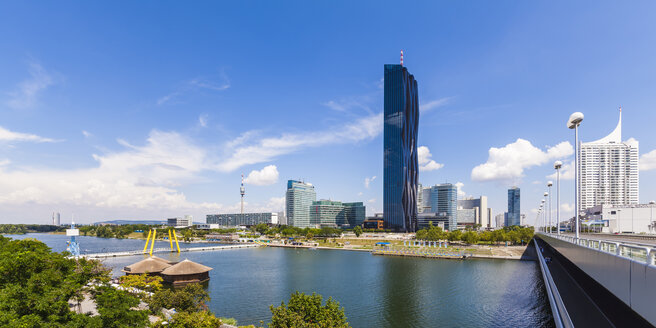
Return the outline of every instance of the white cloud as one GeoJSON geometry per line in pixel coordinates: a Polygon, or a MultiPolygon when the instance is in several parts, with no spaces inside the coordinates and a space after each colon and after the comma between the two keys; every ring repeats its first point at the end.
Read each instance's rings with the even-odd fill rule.
{"type": "Polygon", "coordinates": [[[29,70],[30,78],[23,81],[18,85],[17,89],[9,94],[10,98],[7,102],[8,106],[15,109],[19,109],[32,107],[38,99],[39,93],[54,83],[52,76],[37,62],[31,61],[29,64],[29,70]]]}
{"type": "Polygon", "coordinates": [[[11,162],[10,160],[6,159],[2,160],[0,160],[0,166],[5,166],[10,164],[11,162]]]}
{"type": "Polygon", "coordinates": [[[489,151],[488,161],[473,168],[471,175],[472,180],[477,181],[514,181],[524,176],[524,170],[536,166],[542,165],[552,160],[566,157],[573,154],[573,146],[568,142],[562,142],[555,146],[551,147],[544,151],[532,145],[529,141],[519,138],[514,142],[503,147],[499,148],[492,147],[489,151]]]}
{"type": "Polygon", "coordinates": [[[196,90],[200,90],[204,89],[212,91],[224,91],[231,87],[230,81],[225,71],[221,70],[219,78],[220,82],[216,82],[210,79],[199,77],[184,82],[176,89],[172,92],[166,95],[161,97],[156,101],[157,105],[163,105],[181,97],[186,94],[196,90]]]}
{"type": "Polygon", "coordinates": [[[435,99],[437,100],[430,101],[419,106],[420,112],[427,112],[433,109],[447,105],[452,99],[452,97],[444,97],[446,98],[435,99]]]}
{"type": "Polygon", "coordinates": [[[245,183],[249,184],[262,186],[266,185],[270,185],[276,183],[279,177],[279,173],[275,165],[267,165],[263,169],[259,171],[255,170],[251,171],[244,181],[245,183]]]}
{"type": "Polygon", "coordinates": [[[420,172],[424,171],[431,171],[436,170],[442,168],[445,164],[438,163],[431,159],[432,155],[428,147],[424,146],[421,146],[417,148],[418,154],[418,158],[419,170],[420,172]]]}
{"type": "MultiPolygon", "coordinates": [[[[575,165],[574,161],[571,161],[571,162],[563,164],[561,169],[560,172],[560,179],[563,180],[573,180],[574,178],[574,169],[575,165]]],[[[557,173],[554,168],[554,173],[551,174],[547,176],[546,177],[551,180],[556,181],[558,177],[557,178],[557,173]]]]}
{"type": "Polygon", "coordinates": [[[267,208],[266,211],[271,211],[276,212],[283,211],[285,206],[285,198],[284,196],[282,197],[274,197],[270,198],[267,204],[267,208]]]}
{"type": "Polygon", "coordinates": [[[368,203],[374,204],[372,203],[376,203],[376,198],[371,198],[373,199],[370,199],[369,198],[368,203]]]}
{"type": "Polygon", "coordinates": [[[208,119],[208,115],[206,114],[204,114],[199,116],[198,121],[199,126],[204,127],[202,128],[207,127],[208,119]]]}
{"type": "Polygon", "coordinates": [[[35,142],[39,143],[48,142],[56,142],[56,140],[48,138],[41,137],[37,135],[25,133],[15,132],[6,129],[0,126],[0,142],[35,142]]]}
{"type": "Polygon", "coordinates": [[[363,192],[358,192],[358,196],[362,196],[363,194],[363,192]]]}
{"type": "Polygon", "coordinates": [[[367,177],[366,179],[365,177],[364,184],[365,188],[369,188],[371,182],[373,182],[376,178],[376,176],[372,176],[371,178],[367,177]]]}
{"type": "Polygon", "coordinates": [[[92,136],[93,135],[89,132],[85,130],[82,130],[82,135],[83,133],[84,137],[88,138],[92,136]]]}
{"type": "Polygon", "coordinates": [[[640,156],[639,167],[640,171],[646,171],[656,169],[656,150],[651,150],[653,151],[644,154],[640,156]]]}
{"type": "Polygon", "coordinates": [[[463,198],[466,196],[466,192],[462,189],[464,185],[464,183],[460,182],[458,182],[454,184],[457,188],[457,194],[458,198],[463,198]]]}
{"type": "Polygon", "coordinates": [[[228,143],[228,157],[218,165],[220,171],[232,171],[242,166],[270,161],[278,156],[294,152],[304,148],[314,147],[331,144],[353,143],[372,139],[380,134],[382,130],[382,114],[376,114],[360,118],[353,123],[340,125],[324,131],[297,133],[287,133],[277,137],[269,137],[253,140],[255,135],[248,132],[228,143]]]}
{"type": "Polygon", "coordinates": [[[31,206],[35,205],[60,208],[65,205],[74,208],[104,209],[134,214],[134,210],[168,212],[183,213],[187,211],[198,210],[214,212],[226,207],[215,203],[194,203],[187,200],[184,194],[175,189],[182,184],[198,180],[198,173],[212,167],[207,152],[177,133],[153,131],[150,134],[145,146],[133,146],[124,141],[119,142],[126,147],[123,151],[93,156],[99,165],[91,168],[65,170],[30,168],[10,170],[0,166],[0,203],[4,206],[31,206]]]}

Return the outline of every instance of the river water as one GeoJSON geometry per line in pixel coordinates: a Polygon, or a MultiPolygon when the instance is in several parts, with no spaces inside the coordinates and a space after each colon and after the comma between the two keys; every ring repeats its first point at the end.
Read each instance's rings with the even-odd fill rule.
{"type": "MultiPolygon", "coordinates": [[[[352,327],[553,327],[548,301],[537,263],[529,261],[476,259],[454,260],[375,256],[365,252],[330,250],[317,250],[262,247],[260,248],[203,252],[159,253],[160,257],[178,261],[186,258],[214,268],[210,273],[208,288],[211,297],[210,308],[216,315],[236,318],[240,325],[266,323],[271,317],[269,306],[288,300],[291,292],[319,293],[326,298],[330,296],[339,301],[352,327]]],[[[144,242],[139,240],[126,240],[79,237],[80,248],[87,253],[143,249],[144,242]]],[[[66,235],[28,234],[9,237],[22,239],[28,237],[42,240],[56,252],[66,248],[66,235]]],[[[122,267],[140,260],[144,256],[133,256],[107,259],[102,262],[112,269],[115,276],[120,275],[122,267]]],[[[180,243],[181,248],[203,245],[180,243]]],[[[168,243],[156,243],[155,247],[168,247],[168,243]]]]}

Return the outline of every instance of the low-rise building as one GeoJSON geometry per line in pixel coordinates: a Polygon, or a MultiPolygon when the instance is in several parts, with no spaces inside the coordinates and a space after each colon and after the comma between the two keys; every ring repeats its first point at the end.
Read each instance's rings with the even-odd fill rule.
{"type": "Polygon", "coordinates": [[[648,204],[614,205],[599,205],[589,208],[584,211],[584,217],[582,221],[582,226],[586,226],[593,229],[599,229],[603,232],[612,233],[656,233],[656,204],[650,203],[648,204]]]}
{"type": "Polygon", "coordinates": [[[383,230],[384,228],[384,221],[382,216],[378,217],[374,217],[370,217],[365,220],[362,224],[362,228],[365,229],[370,229],[383,230]]]}
{"type": "Polygon", "coordinates": [[[193,217],[190,215],[186,215],[182,218],[178,217],[174,218],[171,218],[167,219],[167,225],[173,227],[189,227],[193,225],[193,217]]]}
{"type": "Polygon", "coordinates": [[[452,217],[444,213],[437,213],[426,212],[417,214],[417,228],[418,230],[426,228],[432,223],[433,226],[438,226],[445,230],[450,230],[448,229],[452,221],[452,217]]]}
{"type": "Polygon", "coordinates": [[[262,223],[273,225],[279,224],[278,217],[278,213],[266,212],[261,213],[246,213],[224,214],[211,214],[206,216],[206,224],[217,224],[220,226],[228,226],[232,227],[237,226],[250,226],[262,223]]]}

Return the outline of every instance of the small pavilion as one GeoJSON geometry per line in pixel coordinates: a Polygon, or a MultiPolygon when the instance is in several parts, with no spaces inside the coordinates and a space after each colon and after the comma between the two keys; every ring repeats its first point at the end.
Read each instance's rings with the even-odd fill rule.
{"type": "Polygon", "coordinates": [[[160,275],[161,272],[167,268],[172,266],[176,262],[171,262],[161,258],[154,256],[150,256],[150,257],[123,268],[121,271],[129,275],[147,274],[152,275],[160,275]]]}
{"type": "Polygon", "coordinates": [[[212,268],[203,265],[186,259],[185,260],[170,266],[161,271],[160,274],[165,282],[175,285],[182,285],[190,283],[200,283],[209,280],[209,272],[212,268]]]}

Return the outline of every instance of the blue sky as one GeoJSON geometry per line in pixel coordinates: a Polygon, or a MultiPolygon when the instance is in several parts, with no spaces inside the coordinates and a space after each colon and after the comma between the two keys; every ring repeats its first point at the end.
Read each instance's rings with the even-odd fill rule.
{"type": "MultiPolygon", "coordinates": [[[[399,62],[399,50],[404,49],[406,66],[418,81],[421,110],[419,134],[423,167],[419,181],[425,185],[447,182],[462,183],[462,195],[487,195],[494,214],[505,211],[508,186],[522,187],[522,208],[531,222],[555,160],[572,161],[573,133],[564,126],[569,114],[579,110],[586,115],[580,131],[582,141],[599,139],[616,127],[619,105],[623,106],[624,140],[633,137],[641,143],[640,202],[656,199],[656,142],[653,133],[656,81],[656,25],[652,19],[656,4],[648,1],[625,3],[598,1],[564,2],[487,1],[395,2],[372,1],[278,2],[37,2],[25,1],[0,3],[0,222],[47,222],[55,210],[67,221],[73,213],[81,223],[110,219],[155,219],[191,214],[200,222],[207,213],[238,211],[240,173],[246,175],[246,211],[281,211],[287,179],[304,179],[316,185],[318,198],[365,202],[369,214],[382,211],[382,65],[399,62]]],[[[562,180],[563,212],[571,214],[573,183],[562,180]]]]}

